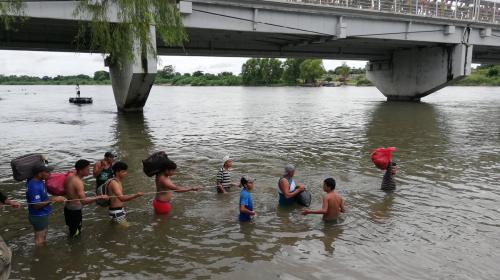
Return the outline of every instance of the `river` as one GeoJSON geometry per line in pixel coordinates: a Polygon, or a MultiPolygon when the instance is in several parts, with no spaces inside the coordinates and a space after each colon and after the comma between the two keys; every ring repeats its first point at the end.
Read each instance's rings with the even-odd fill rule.
{"type": "MultiPolygon", "coordinates": [[[[82,86],[82,96],[94,97],[94,105],[74,106],[66,100],[75,93],[73,86],[0,86],[0,190],[18,200],[24,200],[24,185],[12,179],[9,161],[25,153],[46,152],[58,171],[68,170],[79,157],[98,161],[108,149],[114,150],[130,167],[124,186],[125,193],[154,191],[154,181],[143,174],[141,160],[154,151],[165,150],[179,166],[174,182],[180,185],[203,187],[198,193],[176,194],[170,218],[153,215],[150,195],[127,203],[130,227],[126,229],[114,227],[109,223],[106,210],[93,205],[85,207],[83,236],[77,240],[68,240],[61,205],[54,205],[47,245],[39,250],[34,248],[32,230],[27,219],[27,210],[0,209],[0,233],[14,251],[11,279],[376,279],[500,279],[500,221],[500,96],[498,88],[467,87],[449,87],[424,99],[422,103],[386,103],[383,96],[374,88],[354,88],[154,87],[143,114],[118,115],[110,86],[82,86]],[[284,165],[289,162],[296,163],[297,180],[304,183],[313,194],[313,208],[321,207],[322,180],[331,176],[337,180],[337,190],[345,198],[347,209],[344,222],[338,225],[324,224],[319,216],[301,216],[299,208],[282,209],[277,206],[277,181],[284,165]],[[226,153],[234,157],[233,179],[245,173],[257,178],[253,200],[258,215],[253,223],[241,224],[237,221],[239,195],[237,189],[227,196],[216,194],[213,186],[222,158],[226,153]],[[395,158],[398,162],[397,191],[388,195],[379,190],[382,174],[369,160],[370,151],[379,146],[396,146],[395,158]]],[[[94,185],[93,178],[87,178],[86,190],[90,193],[94,185]]]]}

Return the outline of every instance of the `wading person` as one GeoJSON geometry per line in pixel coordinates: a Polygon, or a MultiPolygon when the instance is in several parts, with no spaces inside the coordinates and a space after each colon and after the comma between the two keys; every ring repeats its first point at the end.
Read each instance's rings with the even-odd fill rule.
{"type": "Polygon", "coordinates": [[[343,199],[339,194],[334,191],[336,186],[336,181],[332,178],[326,178],[323,183],[323,189],[326,194],[323,196],[322,209],[318,210],[305,210],[301,213],[304,215],[315,214],[319,214],[323,215],[323,220],[326,221],[336,222],[341,213],[345,212],[344,203],[343,199]]]}
{"type": "Polygon", "coordinates": [[[255,180],[252,178],[247,176],[243,176],[240,181],[241,185],[240,186],[242,189],[240,193],[239,212],[240,212],[239,217],[239,222],[246,222],[251,220],[257,213],[253,210],[253,203],[252,198],[250,193],[253,189],[255,180]]]}
{"type": "Polygon", "coordinates": [[[35,245],[40,246],[44,244],[47,236],[49,220],[49,216],[52,210],[51,203],[54,202],[64,202],[65,198],[61,196],[55,196],[49,197],[47,191],[44,181],[47,180],[53,168],[49,167],[42,163],[38,163],[33,168],[33,177],[26,182],[26,197],[28,204],[29,216],[29,220],[34,229],[35,235],[35,245]]]}
{"type": "Polygon", "coordinates": [[[122,162],[116,162],[112,168],[114,176],[115,177],[111,178],[107,185],[107,192],[110,198],[109,213],[112,222],[123,225],[127,225],[126,213],[124,209],[124,202],[127,202],[137,198],[143,196],[144,192],[137,192],[136,194],[126,195],[123,194],[123,189],[122,182],[123,178],[127,176],[127,171],[128,167],[126,163],[122,162]]]}
{"type": "Polygon", "coordinates": [[[98,198],[103,199],[108,199],[107,195],[91,198],[87,198],[84,191],[84,184],[82,179],[90,174],[90,162],[86,160],[82,159],[76,162],[75,165],[76,174],[67,178],[66,179],[64,184],[67,201],[66,201],[64,209],[65,222],[69,229],[69,237],[77,237],[81,233],[82,223],[82,209],[84,205],[95,202],[98,198]]]}
{"type": "Polygon", "coordinates": [[[107,180],[113,177],[113,173],[112,166],[115,159],[115,154],[111,152],[106,152],[104,156],[104,159],[99,161],[94,164],[93,171],[93,175],[96,179],[96,187],[98,187],[105,183],[107,180]]]}
{"type": "Polygon", "coordinates": [[[295,173],[295,165],[289,164],[285,167],[283,176],[280,179],[278,183],[279,201],[279,206],[287,206],[292,205],[297,202],[297,196],[306,188],[301,184],[297,184],[293,178],[295,173]]]}
{"type": "Polygon", "coordinates": [[[167,215],[170,213],[171,209],[172,192],[181,193],[195,191],[199,188],[191,188],[181,187],[176,185],[172,182],[171,177],[174,176],[177,168],[177,164],[169,159],[167,159],[164,167],[164,171],[156,175],[155,180],[157,193],[153,202],[153,207],[156,214],[163,215],[167,215]]]}
{"type": "MultiPolygon", "coordinates": [[[[9,278],[11,263],[12,254],[10,250],[7,246],[2,237],[0,235],[0,279],[7,279],[9,278]]],[[[1,192],[0,193],[0,205],[9,205],[13,207],[14,208],[19,209],[21,205],[17,202],[9,199],[1,192]]]]}
{"type": "Polygon", "coordinates": [[[394,177],[397,171],[397,166],[396,162],[389,162],[388,166],[383,177],[381,188],[384,191],[394,191],[396,188],[396,183],[394,177]]]}
{"type": "Polygon", "coordinates": [[[217,175],[217,181],[216,179],[217,187],[217,192],[220,193],[227,194],[229,190],[230,190],[232,186],[236,186],[231,181],[231,171],[233,162],[231,158],[229,156],[225,156],[223,159],[223,165],[221,169],[219,171],[217,175]]]}

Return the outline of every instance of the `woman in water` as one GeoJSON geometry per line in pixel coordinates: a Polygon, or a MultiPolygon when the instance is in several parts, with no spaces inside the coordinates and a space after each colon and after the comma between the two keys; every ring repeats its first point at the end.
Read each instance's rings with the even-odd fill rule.
{"type": "Polygon", "coordinates": [[[305,189],[304,185],[300,184],[296,184],[293,178],[295,171],[295,166],[289,163],[285,168],[283,176],[280,179],[278,184],[279,188],[279,202],[280,206],[293,205],[297,200],[297,196],[305,189]]]}
{"type": "Polygon", "coordinates": [[[246,222],[251,220],[256,214],[253,210],[253,203],[252,198],[250,193],[254,187],[254,179],[247,176],[243,176],[240,181],[241,183],[240,201],[239,210],[240,210],[239,219],[240,222],[246,222]]]}
{"type": "Polygon", "coordinates": [[[177,168],[177,166],[172,160],[167,160],[165,164],[165,168],[163,172],[158,173],[155,178],[157,193],[153,202],[153,207],[156,214],[163,215],[167,215],[170,213],[171,209],[172,192],[182,193],[186,192],[197,191],[199,188],[184,188],[177,186],[171,181],[171,177],[174,176],[177,168]]]}

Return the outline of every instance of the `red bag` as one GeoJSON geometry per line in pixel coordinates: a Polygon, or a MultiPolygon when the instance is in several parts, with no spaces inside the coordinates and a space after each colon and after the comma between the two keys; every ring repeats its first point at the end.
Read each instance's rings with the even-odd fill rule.
{"type": "Polygon", "coordinates": [[[371,155],[371,159],[373,163],[374,163],[376,167],[382,170],[386,170],[389,164],[392,160],[392,152],[396,150],[396,148],[394,147],[390,147],[386,148],[378,148],[373,151],[371,155]]]}
{"type": "Polygon", "coordinates": [[[61,196],[65,195],[64,183],[66,179],[69,175],[74,175],[75,171],[71,170],[66,173],[51,173],[45,184],[46,184],[47,192],[52,195],[61,196]]]}

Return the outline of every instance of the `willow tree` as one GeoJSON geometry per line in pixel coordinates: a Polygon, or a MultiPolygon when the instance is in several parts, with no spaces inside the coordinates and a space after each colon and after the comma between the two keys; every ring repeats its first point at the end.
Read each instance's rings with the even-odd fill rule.
{"type": "Polygon", "coordinates": [[[11,29],[13,24],[16,20],[17,19],[22,19],[24,4],[21,0],[6,0],[8,1],[4,1],[0,2],[0,23],[4,29],[9,30],[11,29]]]}
{"type": "MultiPolygon", "coordinates": [[[[176,6],[176,0],[80,0],[73,13],[74,17],[79,20],[79,31],[76,37],[79,46],[84,46],[90,50],[99,52],[105,55],[110,55],[110,63],[122,63],[134,59],[134,48],[139,46],[141,54],[150,53],[156,55],[156,47],[152,43],[151,36],[158,36],[166,46],[181,46],[187,39],[187,35],[183,26],[181,16],[176,6]],[[155,27],[155,32],[151,32],[151,27],[155,27]]],[[[9,0],[0,4],[0,12],[4,26],[9,28],[15,17],[21,15],[24,8],[23,0],[9,0]]]]}

